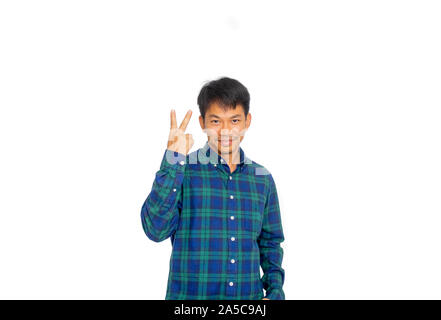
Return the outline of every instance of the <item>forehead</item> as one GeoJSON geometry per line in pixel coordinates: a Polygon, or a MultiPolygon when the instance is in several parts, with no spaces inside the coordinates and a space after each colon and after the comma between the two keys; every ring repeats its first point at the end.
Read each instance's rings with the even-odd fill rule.
{"type": "Polygon", "coordinates": [[[232,117],[236,115],[241,116],[245,116],[243,107],[241,104],[237,104],[235,108],[229,107],[222,107],[218,102],[214,102],[212,103],[211,103],[207,110],[205,115],[206,117],[215,116],[222,118],[228,118],[232,117]]]}

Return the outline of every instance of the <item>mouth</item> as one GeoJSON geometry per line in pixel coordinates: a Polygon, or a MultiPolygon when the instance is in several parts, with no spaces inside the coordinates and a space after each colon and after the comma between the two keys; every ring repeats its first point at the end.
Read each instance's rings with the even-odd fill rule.
{"type": "Polygon", "coordinates": [[[224,138],[222,139],[218,139],[218,142],[222,145],[220,146],[225,146],[225,147],[233,145],[232,144],[233,139],[231,138],[224,138]]]}

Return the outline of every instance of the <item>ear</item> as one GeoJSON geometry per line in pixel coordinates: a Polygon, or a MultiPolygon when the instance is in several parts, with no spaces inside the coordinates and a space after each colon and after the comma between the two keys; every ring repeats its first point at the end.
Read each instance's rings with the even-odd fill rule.
{"type": "Polygon", "coordinates": [[[246,128],[248,129],[251,123],[251,117],[252,119],[251,113],[249,113],[247,114],[246,123],[246,128]]]}
{"type": "Polygon", "coordinates": [[[199,117],[199,122],[202,129],[203,131],[205,128],[204,120],[201,114],[199,117]]]}

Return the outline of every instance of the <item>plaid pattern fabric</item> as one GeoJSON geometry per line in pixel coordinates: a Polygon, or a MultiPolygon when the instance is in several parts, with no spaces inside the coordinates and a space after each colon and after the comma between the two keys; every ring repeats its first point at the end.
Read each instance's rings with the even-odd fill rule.
{"type": "Polygon", "coordinates": [[[283,254],[280,244],[284,239],[276,187],[272,175],[263,167],[245,156],[244,151],[240,147],[240,162],[232,173],[223,158],[212,150],[207,141],[203,147],[187,155],[166,150],[161,163],[160,169],[156,174],[151,191],[140,210],[143,229],[149,239],[159,242],[170,237],[172,245],[166,300],[193,300],[197,299],[210,300],[232,299],[250,300],[263,299],[263,288],[267,298],[283,300],[285,296],[282,288],[284,281],[284,270],[281,266],[283,254]],[[262,267],[263,277],[259,274],[262,267]]]}

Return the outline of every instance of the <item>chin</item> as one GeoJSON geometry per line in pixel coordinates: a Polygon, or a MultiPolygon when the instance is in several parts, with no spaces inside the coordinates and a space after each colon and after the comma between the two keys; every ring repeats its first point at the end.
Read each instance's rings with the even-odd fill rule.
{"type": "Polygon", "coordinates": [[[232,153],[238,146],[239,145],[234,143],[230,146],[223,146],[220,144],[218,144],[218,150],[219,150],[224,153],[232,153]]]}
{"type": "Polygon", "coordinates": [[[218,150],[225,151],[231,151],[232,149],[232,147],[230,146],[223,146],[220,144],[218,144],[217,147],[218,150]]]}

